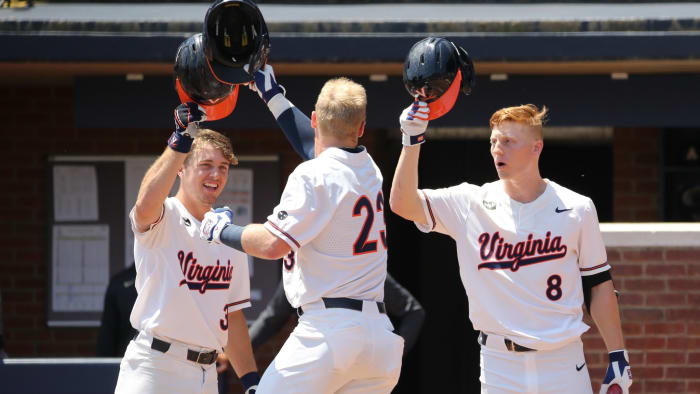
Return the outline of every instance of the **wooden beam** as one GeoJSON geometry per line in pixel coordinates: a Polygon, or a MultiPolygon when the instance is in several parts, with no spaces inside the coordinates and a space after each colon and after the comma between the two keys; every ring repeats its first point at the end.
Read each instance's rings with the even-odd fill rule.
{"type": "MultiPolygon", "coordinates": [[[[646,74],[700,73],[700,59],[684,60],[643,60],[555,62],[475,62],[476,73],[480,75],[499,74],[546,75],[581,75],[619,73],[646,74]]],[[[81,75],[125,75],[129,74],[140,75],[173,75],[173,65],[166,63],[99,63],[5,62],[0,64],[0,80],[6,81],[21,78],[43,79],[58,77],[71,77],[81,75]]],[[[345,75],[356,76],[361,75],[384,74],[390,76],[400,76],[402,72],[402,63],[275,63],[275,72],[279,75],[329,75],[345,75]]]]}

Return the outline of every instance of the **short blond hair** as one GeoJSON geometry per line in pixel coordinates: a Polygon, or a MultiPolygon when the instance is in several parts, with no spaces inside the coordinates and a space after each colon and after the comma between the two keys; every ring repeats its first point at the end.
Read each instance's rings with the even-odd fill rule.
{"type": "Polygon", "coordinates": [[[347,78],[342,77],[329,80],[324,85],[319,95],[315,106],[315,110],[318,126],[323,132],[332,133],[338,136],[344,136],[357,130],[362,123],[366,118],[366,114],[367,98],[365,88],[361,85],[347,78]]]}
{"type": "Polygon", "coordinates": [[[542,127],[547,120],[546,118],[548,111],[547,107],[544,105],[540,111],[534,104],[528,104],[524,105],[501,108],[491,116],[489,124],[491,129],[506,121],[511,121],[529,126],[535,131],[536,135],[541,140],[543,136],[542,127]]]}
{"type": "Polygon", "coordinates": [[[195,152],[202,149],[207,144],[209,144],[220,151],[227,160],[229,161],[230,165],[238,165],[238,160],[233,152],[232,144],[228,137],[216,131],[209,129],[200,129],[195,138],[192,144],[190,152],[187,154],[184,165],[188,165],[195,152]]]}

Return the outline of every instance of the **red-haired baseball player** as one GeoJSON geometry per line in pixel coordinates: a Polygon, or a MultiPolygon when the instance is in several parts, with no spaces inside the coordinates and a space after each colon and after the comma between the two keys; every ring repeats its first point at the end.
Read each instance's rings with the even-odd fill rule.
{"type": "Polygon", "coordinates": [[[582,320],[584,299],[610,353],[610,364],[601,389],[603,394],[611,384],[619,384],[627,394],[632,380],[622,334],[618,307],[594,203],[589,199],[539,175],[538,161],[543,148],[542,126],[547,110],[528,105],[500,109],[491,116],[491,154],[500,180],[479,186],[466,183],[442,189],[418,189],[418,163],[420,148],[428,123],[429,108],[424,102],[415,102],[401,113],[400,122],[404,144],[393,181],[390,202],[391,210],[406,219],[414,221],[422,232],[435,231],[449,235],[456,241],[461,278],[469,300],[469,316],[475,329],[480,331],[482,393],[592,393],[580,335],[589,328],[582,320]]]}

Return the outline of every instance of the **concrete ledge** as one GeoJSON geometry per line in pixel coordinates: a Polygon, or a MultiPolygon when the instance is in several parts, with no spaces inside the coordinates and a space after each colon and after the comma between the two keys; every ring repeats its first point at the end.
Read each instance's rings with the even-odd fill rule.
{"type": "Polygon", "coordinates": [[[601,223],[600,227],[606,247],[700,247],[700,223],[601,223]]]}

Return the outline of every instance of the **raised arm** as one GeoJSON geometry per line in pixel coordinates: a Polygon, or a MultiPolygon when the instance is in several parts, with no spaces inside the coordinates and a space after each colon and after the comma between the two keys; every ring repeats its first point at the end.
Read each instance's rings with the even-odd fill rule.
{"type": "Polygon", "coordinates": [[[254,84],[251,84],[251,89],[256,91],[261,98],[265,102],[275,118],[277,122],[294,149],[305,161],[314,158],[314,141],[315,137],[314,130],[311,126],[310,118],[306,116],[303,112],[293,105],[285,96],[286,91],[282,86],[277,83],[272,66],[267,64],[264,68],[256,72],[254,84]]]}
{"type": "Polygon", "coordinates": [[[421,144],[425,141],[424,136],[428,123],[428,109],[427,104],[420,102],[415,102],[401,113],[400,120],[401,130],[403,134],[403,146],[393,179],[389,202],[392,211],[403,218],[423,224],[428,224],[418,192],[418,164],[421,144]]]}
{"type": "Polygon", "coordinates": [[[177,176],[179,170],[183,165],[197,131],[197,122],[207,119],[204,113],[195,103],[186,103],[178,106],[174,111],[175,123],[175,130],[168,141],[168,147],[148,170],[143,178],[135,205],[133,214],[134,224],[140,232],[146,231],[152,224],[157,222],[161,215],[163,203],[171,189],[177,176]]]}

